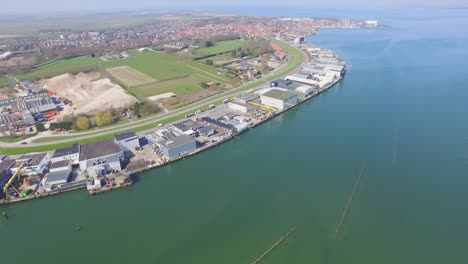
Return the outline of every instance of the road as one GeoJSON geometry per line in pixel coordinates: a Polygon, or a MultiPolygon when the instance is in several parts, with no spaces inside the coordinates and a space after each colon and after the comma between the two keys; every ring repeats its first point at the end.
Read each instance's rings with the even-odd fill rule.
{"type": "MultiPolygon", "coordinates": [[[[48,142],[21,144],[21,142],[13,143],[0,142],[0,147],[7,148],[26,148],[34,146],[43,146],[61,143],[74,142],[85,139],[104,135],[112,133],[116,133],[133,129],[150,124],[155,124],[169,118],[174,117],[187,112],[195,111],[205,106],[230,97],[239,92],[246,89],[245,87],[255,82],[262,82],[257,86],[252,88],[256,89],[268,87],[268,82],[265,80],[289,65],[290,64],[284,64],[279,67],[266,76],[260,79],[246,83],[240,86],[213,96],[201,100],[180,108],[163,113],[158,114],[144,119],[132,122],[113,126],[105,128],[95,129],[89,131],[73,133],[68,135],[58,134],[54,134],[52,137],[70,137],[65,139],[60,139],[48,142]]],[[[309,62],[308,57],[302,50],[301,52],[305,61],[291,72],[295,72],[309,62]]],[[[142,134],[147,131],[138,133],[142,134]]],[[[50,137],[52,136],[49,135],[45,137],[50,137]]]]}

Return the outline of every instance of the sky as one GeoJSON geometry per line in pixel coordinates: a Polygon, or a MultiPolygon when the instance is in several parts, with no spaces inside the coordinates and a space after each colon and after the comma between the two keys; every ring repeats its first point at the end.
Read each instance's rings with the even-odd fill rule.
{"type": "Polygon", "coordinates": [[[342,8],[365,9],[397,8],[416,7],[468,8],[468,0],[290,0],[286,1],[282,0],[194,0],[72,0],[21,0],[20,3],[16,0],[1,0],[2,4],[0,10],[0,14],[29,14],[33,13],[78,12],[85,12],[96,11],[94,12],[140,9],[163,10],[171,9],[204,10],[210,10],[234,8],[245,8],[252,7],[259,8],[266,7],[273,8],[277,7],[304,8],[342,8]]]}

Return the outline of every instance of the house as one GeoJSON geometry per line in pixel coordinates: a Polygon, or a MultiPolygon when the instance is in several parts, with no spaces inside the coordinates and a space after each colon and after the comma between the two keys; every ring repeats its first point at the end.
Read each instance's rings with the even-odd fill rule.
{"type": "Polygon", "coordinates": [[[15,164],[12,168],[14,174],[15,173],[17,172],[22,162],[23,164],[24,162],[24,166],[22,170],[25,174],[32,175],[39,175],[44,173],[47,169],[50,162],[50,157],[48,153],[40,153],[38,154],[32,154],[24,155],[17,159],[15,164]]]}
{"type": "Polygon", "coordinates": [[[138,135],[135,132],[131,131],[122,134],[116,135],[114,138],[114,143],[118,144],[123,150],[124,151],[130,151],[137,148],[140,148],[140,144],[138,135]]]}
{"type": "Polygon", "coordinates": [[[57,149],[52,156],[51,161],[53,163],[60,162],[58,161],[68,160],[72,161],[72,165],[78,165],[79,163],[80,144],[75,144],[67,148],[57,149]]]}
{"type": "Polygon", "coordinates": [[[196,150],[197,146],[196,142],[191,136],[185,135],[181,135],[179,136],[173,137],[162,141],[158,143],[158,145],[161,151],[169,160],[173,160],[183,156],[195,150],[196,150]]]}
{"type": "Polygon", "coordinates": [[[9,51],[8,51],[6,52],[5,52],[1,54],[0,55],[0,60],[7,60],[13,56],[13,53],[9,51]]]}
{"type": "Polygon", "coordinates": [[[79,160],[79,165],[81,170],[86,172],[90,177],[94,177],[100,175],[104,175],[111,171],[121,171],[121,161],[124,160],[124,154],[122,148],[112,140],[103,141],[87,144],[81,145],[79,160]]]}
{"type": "Polygon", "coordinates": [[[265,93],[260,96],[261,104],[279,109],[279,110],[283,110],[297,104],[298,100],[297,94],[286,91],[285,91],[274,89],[271,90],[265,93]]]}

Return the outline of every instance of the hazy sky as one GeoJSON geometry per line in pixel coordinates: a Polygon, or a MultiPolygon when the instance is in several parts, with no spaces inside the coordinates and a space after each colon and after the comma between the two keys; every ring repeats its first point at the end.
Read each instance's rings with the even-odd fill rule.
{"type": "Polygon", "coordinates": [[[468,0],[290,0],[286,1],[282,0],[184,0],[20,0],[1,0],[0,13],[13,13],[17,14],[26,13],[52,12],[63,11],[69,12],[78,11],[111,11],[129,9],[162,9],[177,8],[197,10],[203,9],[205,10],[229,7],[248,7],[250,6],[258,8],[262,7],[284,7],[299,8],[297,7],[310,8],[316,7],[323,8],[348,8],[361,9],[384,8],[415,7],[448,7],[452,8],[461,7],[468,7],[468,0]]]}

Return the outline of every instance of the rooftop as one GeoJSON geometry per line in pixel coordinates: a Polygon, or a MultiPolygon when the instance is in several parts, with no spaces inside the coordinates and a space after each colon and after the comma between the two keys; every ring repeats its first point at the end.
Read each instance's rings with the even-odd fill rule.
{"type": "Polygon", "coordinates": [[[37,154],[30,154],[21,156],[18,160],[17,158],[17,162],[15,166],[16,167],[18,167],[21,162],[25,162],[25,165],[28,166],[35,166],[39,165],[44,158],[47,154],[48,153],[41,153],[37,154]]]}
{"type": "Polygon", "coordinates": [[[284,91],[273,89],[261,95],[264,96],[269,97],[282,100],[285,100],[293,97],[296,96],[294,93],[284,91]]]}
{"type": "Polygon", "coordinates": [[[122,150],[121,149],[119,145],[115,144],[113,140],[107,140],[105,141],[101,141],[93,143],[81,145],[80,157],[79,159],[80,161],[84,160],[97,158],[106,156],[118,153],[122,150]]]}
{"type": "Polygon", "coordinates": [[[75,144],[71,146],[66,148],[58,149],[55,151],[52,157],[52,158],[61,157],[69,155],[76,154],[80,152],[80,144],[75,144]]]}
{"type": "Polygon", "coordinates": [[[10,169],[16,162],[16,160],[15,159],[11,159],[9,160],[5,160],[0,163],[0,173],[6,169],[10,169]]]}
{"type": "Polygon", "coordinates": [[[72,170],[66,170],[62,171],[58,171],[49,173],[47,177],[46,182],[47,183],[58,181],[64,181],[62,180],[68,181],[71,171],[72,170]]]}
{"type": "Polygon", "coordinates": [[[60,168],[62,167],[69,166],[71,162],[70,160],[61,160],[63,161],[59,161],[51,164],[50,169],[60,168]]]}
{"type": "Polygon", "coordinates": [[[165,147],[169,149],[170,148],[175,148],[186,144],[195,141],[191,136],[186,135],[183,135],[175,137],[165,140],[159,143],[161,144],[165,147]]]}
{"type": "Polygon", "coordinates": [[[114,136],[115,140],[120,141],[132,138],[137,137],[136,133],[132,131],[130,131],[125,133],[117,135],[114,136]]]}

